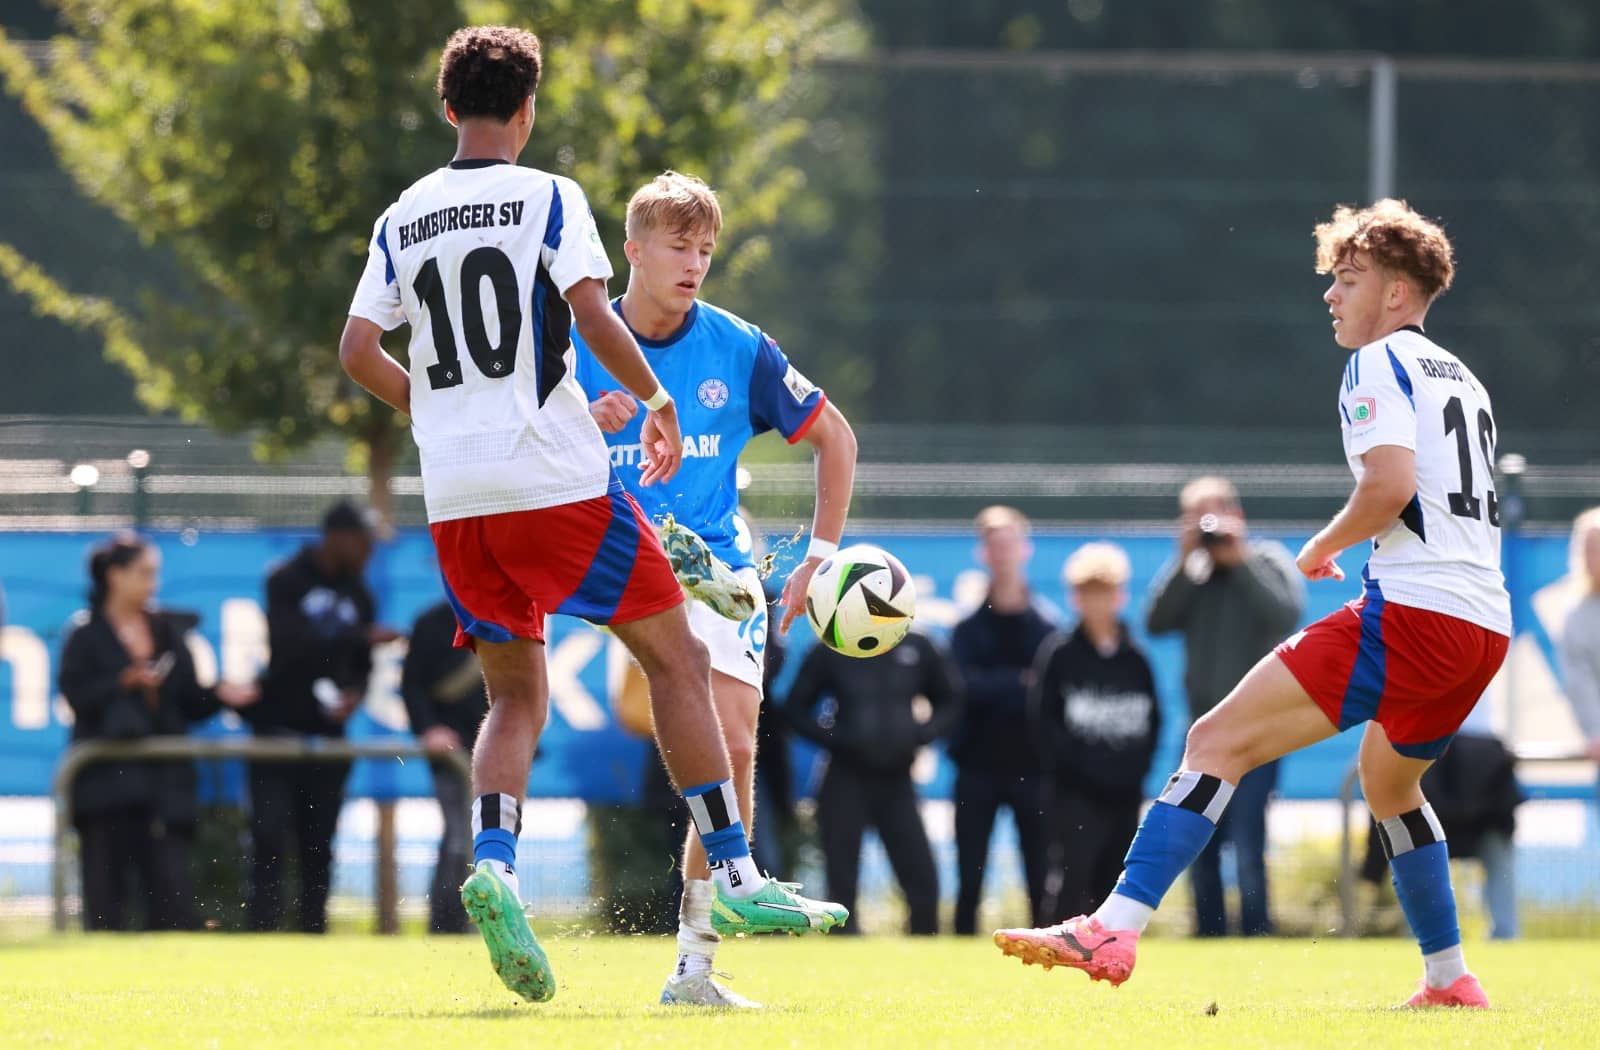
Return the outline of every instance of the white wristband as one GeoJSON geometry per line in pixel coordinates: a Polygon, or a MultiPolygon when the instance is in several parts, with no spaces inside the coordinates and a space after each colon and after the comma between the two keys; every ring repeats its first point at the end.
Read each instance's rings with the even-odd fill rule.
{"type": "Polygon", "coordinates": [[[658,411],[668,403],[671,399],[664,387],[658,386],[656,392],[649,398],[644,400],[644,404],[647,409],[651,411],[658,411]]]}
{"type": "Polygon", "coordinates": [[[826,559],[838,551],[838,543],[829,541],[813,536],[809,542],[805,557],[808,559],[813,558],[826,559]]]}

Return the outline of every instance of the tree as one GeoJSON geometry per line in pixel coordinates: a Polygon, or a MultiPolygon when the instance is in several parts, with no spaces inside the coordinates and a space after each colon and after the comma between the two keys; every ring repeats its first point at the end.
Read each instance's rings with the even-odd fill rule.
{"type": "MultiPolygon", "coordinates": [[[[143,404],[231,431],[257,429],[261,456],[282,456],[327,433],[351,440],[352,468],[368,471],[374,504],[388,511],[390,479],[405,423],[344,379],[333,355],[374,219],[412,180],[448,157],[454,139],[432,91],[439,48],[450,31],[467,22],[522,21],[520,5],[489,0],[397,4],[383,0],[321,0],[264,4],[248,0],[56,0],[69,36],[53,41],[43,64],[0,33],[0,79],[45,131],[63,167],[84,192],[177,261],[179,287],[146,288],[135,302],[119,303],[65,286],[10,246],[0,242],[0,275],[44,313],[102,336],[108,357],[132,373],[143,404]]],[[[766,253],[757,231],[803,188],[802,174],[778,158],[805,130],[805,115],[789,87],[794,73],[818,54],[860,46],[862,35],[844,0],[549,0],[535,25],[547,52],[535,136],[524,161],[573,176],[585,187],[615,254],[627,195],[641,181],[670,165],[733,187],[728,226],[741,232],[724,256],[734,277],[766,253]]]]}

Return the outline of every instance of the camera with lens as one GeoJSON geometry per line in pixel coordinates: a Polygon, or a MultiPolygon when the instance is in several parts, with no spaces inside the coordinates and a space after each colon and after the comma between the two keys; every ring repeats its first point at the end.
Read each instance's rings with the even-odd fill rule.
{"type": "Polygon", "coordinates": [[[1210,548],[1228,542],[1228,537],[1222,530],[1221,523],[1217,515],[1208,513],[1200,517],[1197,524],[1200,543],[1205,547],[1210,548]]]}

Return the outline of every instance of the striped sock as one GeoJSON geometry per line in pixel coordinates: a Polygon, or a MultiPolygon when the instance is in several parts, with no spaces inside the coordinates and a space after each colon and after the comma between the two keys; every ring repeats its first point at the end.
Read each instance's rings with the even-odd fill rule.
{"type": "Polygon", "coordinates": [[[1443,829],[1430,804],[1378,822],[1379,837],[1389,861],[1397,898],[1424,955],[1427,984],[1442,989],[1467,972],[1459,950],[1461,939],[1448,864],[1448,848],[1443,829]]]}
{"type": "Polygon", "coordinates": [[[472,824],[474,852],[474,866],[486,860],[505,865],[508,871],[514,870],[517,838],[520,833],[520,801],[514,796],[496,793],[479,796],[472,806],[472,824]]]}
{"type": "Polygon", "coordinates": [[[1236,787],[1216,776],[1182,769],[1174,775],[1142,821],[1125,859],[1125,867],[1110,898],[1094,913],[1108,929],[1135,929],[1142,930],[1170,887],[1205,848],[1236,787]]]}
{"type": "Polygon", "coordinates": [[[732,780],[689,788],[683,794],[707,857],[713,878],[726,895],[740,898],[754,895],[765,881],[754,863],[740,815],[737,797],[732,780]]]}

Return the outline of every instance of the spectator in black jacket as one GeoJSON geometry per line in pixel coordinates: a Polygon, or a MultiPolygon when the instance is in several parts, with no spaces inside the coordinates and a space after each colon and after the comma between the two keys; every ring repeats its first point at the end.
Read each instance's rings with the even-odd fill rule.
{"type": "Polygon", "coordinates": [[[959,881],[955,918],[956,934],[974,935],[993,826],[1002,805],[1010,809],[1017,828],[1033,924],[1044,925],[1043,892],[1048,863],[1048,834],[1043,814],[1046,796],[1038,752],[1028,734],[1027,699],[1035,655],[1055,626],[1033,598],[1025,576],[1032,551],[1029,521],[1013,508],[996,506],[985,509],[976,519],[980,556],[991,576],[985,603],[953,630],[952,655],[964,687],[965,706],[949,742],[949,756],[958,768],[954,792],[959,881]]]}
{"type": "Polygon", "coordinates": [[[1040,650],[1030,707],[1052,792],[1051,823],[1051,869],[1046,885],[1045,911],[1056,919],[1090,913],[1117,882],[1125,853],[1138,827],[1144,785],[1160,735],[1161,715],[1151,668],[1121,618],[1128,597],[1129,561],[1121,548],[1111,543],[1089,543],[1078,549],[1066,562],[1064,576],[1080,621],[1071,632],[1053,635],[1040,650]]]}
{"type": "MultiPolygon", "coordinates": [[[[918,807],[911,769],[919,749],[942,735],[958,712],[959,698],[952,670],[943,655],[926,637],[913,632],[893,650],[867,660],[845,657],[818,643],[806,654],[782,710],[797,733],[827,750],[830,759],[817,800],[817,820],[827,867],[829,896],[854,914],[856,904],[862,837],[869,826],[876,829],[908,904],[910,934],[931,935],[938,933],[938,878],[931,849],[918,807]],[[825,697],[833,698],[832,711],[818,714],[818,704],[825,697]]],[[[859,933],[853,925],[835,932],[859,933]]]]}
{"type": "MultiPolygon", "coordinates": [[[[339,738],[365,694],[372,666],[371,647],[400,638],[395,630],[375,625],[375,601],[362,576],[373,549],[373,531],[365,513],[353,504],[341,501],[325,513],[320,543],[309,545],[269,574],[266,585],[270,657],[263,683],[261,701],[248,714],[256,735],[339,738]]],[[[282,860],[294,836],[302,885],[298,901],[299,930],[324,932],[331,863],[331,848],[349,769],[347,763],[257,763],[250,767],[254,885],[247,916],[251,930],[276,931],[282,918],[282,860]]]]}
{"type": "MultiPolygon", "coordinates": [[[[421,613],[412,627],[408,652],[403,665],[401,690],[412,730],[422,747],[435,756],[471,749],[488,707],[487,690],[475,652],[453,646],[458,622],[449,602],[441,602],[421,613]]],[[[450,768],[437,759],[430,762],[435,792],[443,817],[443,830],[432,886],[429,893],[430,931],[436,933],[466,933],[470,927],[460,899],[459,886],[471,869],[470,787],[450,768]]]]}
{"type": "MultiPolygon", "coordinates": [[[[72,740],[130,740],[187,733],[189,726],[214,714],[222,703],[241,709],[257,699],[256,687],[225,684],[209,689],[200,687],[184,637],[197,618],[154,609],[161,554],[144,539],[128,533],[97,547],[90,559],[91,589],[87,616],[79,619],[64,642],[58,686],[74,714],[72,740]]],[[[74,784],[72,816],[80,841],[84,927],[89,930],[124,930],[141,911],[144,929],[195,929],[198,925],[190,855],[197,815],[193,762],[124,761],[88,765],[74,784]]]]}

